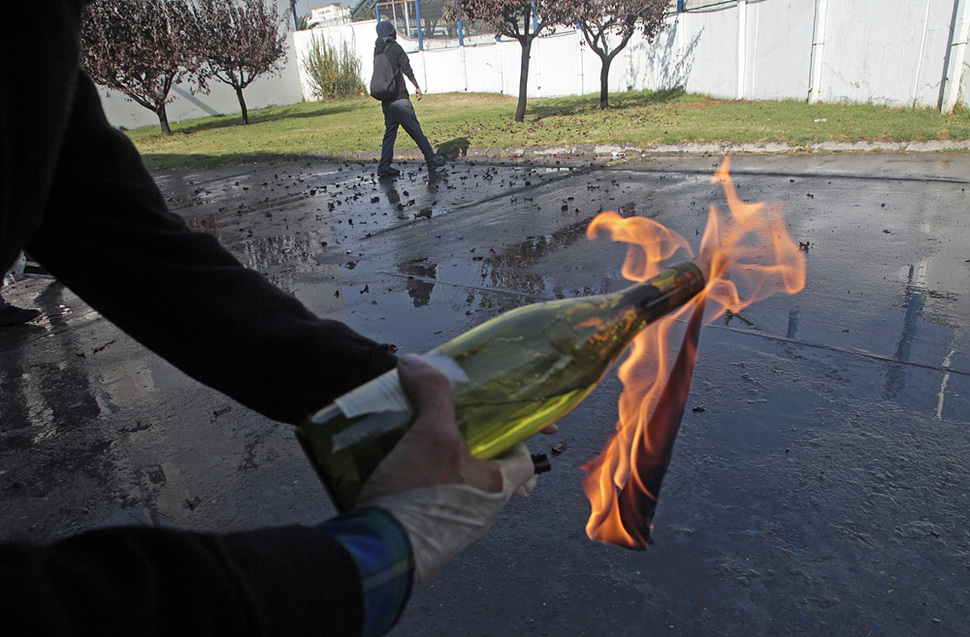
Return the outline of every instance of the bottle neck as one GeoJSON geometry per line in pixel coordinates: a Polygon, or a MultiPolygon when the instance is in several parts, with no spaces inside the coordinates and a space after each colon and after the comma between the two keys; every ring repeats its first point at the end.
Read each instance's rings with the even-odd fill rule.
{"type": "Polygon", "coordinates": [[[706,284],[702,272],[693,262],[688,261],[668,268],[647,280],[629,287],[620,292],[628,304],[634,307],[637,314],[648,323],[683,306],[703,290],[706,284]]]}

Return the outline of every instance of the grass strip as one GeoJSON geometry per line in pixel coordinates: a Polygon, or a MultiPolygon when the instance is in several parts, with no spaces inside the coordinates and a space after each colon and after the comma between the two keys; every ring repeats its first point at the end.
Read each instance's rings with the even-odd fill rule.
{"type": "MultiPolygon", "coordinates": [[[[530,100],[525,122],[513,122],[516,99],[505,95],[456,93],[428,95],[419,102],[412,99],[424,130],[434,145],[450,144],[473,147],[507,147],[576,144],[614,144],[645,148],[657,144],[730,141],[736,143],[777,142],[797,146],[826,141],[871,141],[892,142],[970,139],[970,111],[963,109],[946,116],[933,109],[893,108],[868,104],[809,104],[798,101],[763,102],[722,100],[676,91],[612,93],[610,110],[598,109],[598,95],[530,100]]],[[[172,124],[172,136],[160,135],[157,125],[127,132],[152,170],[217,167],[241,164],[256,156],[285,156],[330,155],[367,150],[379,150],[383,133],[383,118],[379,103],[366,96],[356,99],[325,103],[307,103],[249,111],[251,124],[243,127],[237,114],[196,119],[172,124]]],[[[398,148],[411,148],[414,144],[402,130],[398,138],[398,148]]]]}

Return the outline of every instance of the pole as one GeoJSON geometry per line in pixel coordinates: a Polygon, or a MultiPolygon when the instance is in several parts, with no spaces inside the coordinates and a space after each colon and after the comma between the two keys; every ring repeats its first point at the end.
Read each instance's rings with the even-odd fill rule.
{"type": "Polygon", "coordinates": [[[410,9],[409,4],[406,0],[404,3],[405,23],[405,29],[406,37],[410,37],[411,30],[410,25],[411,25],[410,18],[410,9]]]}
{"type": "Polygon", "coordinates": [[[677,62],[676,69],[678,85],[682,87],[686,90],[687,86],[686,59],[686,24],[687,16],[686,11],[676,13],[674,20],[676,51],[676,58],[677,62]]]}
{"type": "Polygon", "coordinates": [[[816,6],[811,57],[811,70],[808,103],[814,104],[820,101],[821,93],[825,34],[828,0],[816,0],[816,6]]]}
{"type": "Polygon", "coordinates": [[[462,47],[464,46],[463,39],[463,22],[461,16],[460,5],[459,0],[455,0],[455,6],[458,18],[457,23],[459,46],[462,47]]]}
{"type": "Polygon", "coordinates": [[[579,53],[579,67],[580,95],[585,95],[585,75],[584,71],[585,67],[584,52],[585,54],[584,37],[581,31],[581,27],[577,24],[575,31],[577,38],[579,53]]]}
{"type": "Polygon", "coordinates": [[[914,79],[912,97],[912,107],[915,108],[919,102],[919,86],[924,57],[924,51],[928,28],[928,22],[932,0],[927,0],[924,17],[920,46],[917,58],[917,65],[914,79]]]}
{"type": "Polygon", "coordinates": [[[954,7],[950,33],[951,37],[946,56],[945,71],[939,107],[942,114],[951,114],[958,100],[965,61],[967,46],[970,33],[970,0],[954,0],[954,7]]]}
{"type": "Polygon", "coordinates": [[[744,99],[746,79],[747,53],[747,0],[738,0],[738,62],[738,68],[736,98],[740,100],[744,99]]]}
{"type": "Polygon", "coordinates": [[[421,19],[420,0],[415,0],[416,17],[418,44],[419,51],[423,51],[423,30],[422,23],[421,19]]]}

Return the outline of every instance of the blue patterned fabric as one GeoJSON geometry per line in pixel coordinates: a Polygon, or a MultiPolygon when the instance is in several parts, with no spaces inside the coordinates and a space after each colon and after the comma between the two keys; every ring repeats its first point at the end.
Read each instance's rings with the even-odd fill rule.
{"type": "Polygon", "coordinates": [[[413,580],[413,558],[411,546],[406,531],[389,512],[375,508],[360,508],[328,521],[318,527],[330,535],[344,546],[355,560],[361,577],[364,601],[364,622],[362,634],[366,637],[376,637],[389,631],[397,622],[408,600],[413,580]]]}

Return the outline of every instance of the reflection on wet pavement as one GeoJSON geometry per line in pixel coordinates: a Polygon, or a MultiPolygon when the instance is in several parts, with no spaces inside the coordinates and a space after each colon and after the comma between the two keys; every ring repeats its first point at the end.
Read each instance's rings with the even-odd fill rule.
{"type": "MultiPolygon", "coordinates": [[[[507,607],[492,634],[602,634],[670,620],[704,634],[741,634],[745,608],[756,632],[784,632],[760,608],[805,620],[808,634],[825,622],[862,635],[873,628],[845,609],[859,608],[914,635],[932,622],[920,611],[879,610],[859,591],[891,589],[916,599],[926,591],[901,576],[914,563],[933,592],[928,612],[952,629],[970,588],[966,493],[970,493],[970,328],[970,221],[967,217],[970,158],[897,156],[735,157],[735,181],[742,200],[783,201],[792,236],[807,250],[808,285],[795,297],[772,297],[704,329],[691,401],[657,521],[658,547],[641,558],[607,552],[581,537],[586,511],[576,467],[594,455],[613,428],[617,388],[609,380],[561,424],[569,451],[528,502],[512,504],[509,517],[463,565],[484,570],[511,555],[518,572],[497,572],[493,603],[507,607]],[[911,544],[921,521],[931,521],[943,536],[911,544]],[[596,622],[567,609],[604,606],[596,622]],[[641,583],[616,598],[616,581],[641,583]],[[552,616],[542,609],[549,598],[562,610],[552,616]],[[850,565],[850,578],[831,564],[850,565]],[[542,629],[527,622],[542,616],[542,629]]],[[[193,227],[213,234],[248,267],[258,271],[323,317],[337,319],[378,340],[420,353],[501,312],[534,301],[620,289],[625,246],[584,237],[589,220],[606,208],[656,219],[698,246],[710,204],[721,205],[721,188],[708,180],[720,158],[665,158],[622,166],[456,163],[433,175],[409,165],[400,179],[378,180],[370,164],[261,165],[163,175],[159,179],[170,205],[193,227]]],[[[19,330],[0,330],[0,517],[4,536],[47,539],[110,522],[228,530],[284,522],[317,523],[331,508],[287,428],[267,420],[198,385],[140,347],[55,282],[35,277],[3,291],[6,299],[42,309],[43,317],[19,330]]],[[[397,635],[444,635],[468,623],[459,611],[480,595],[456,570],[443,572],[440,586],[419,592],[397,635]]]]}

